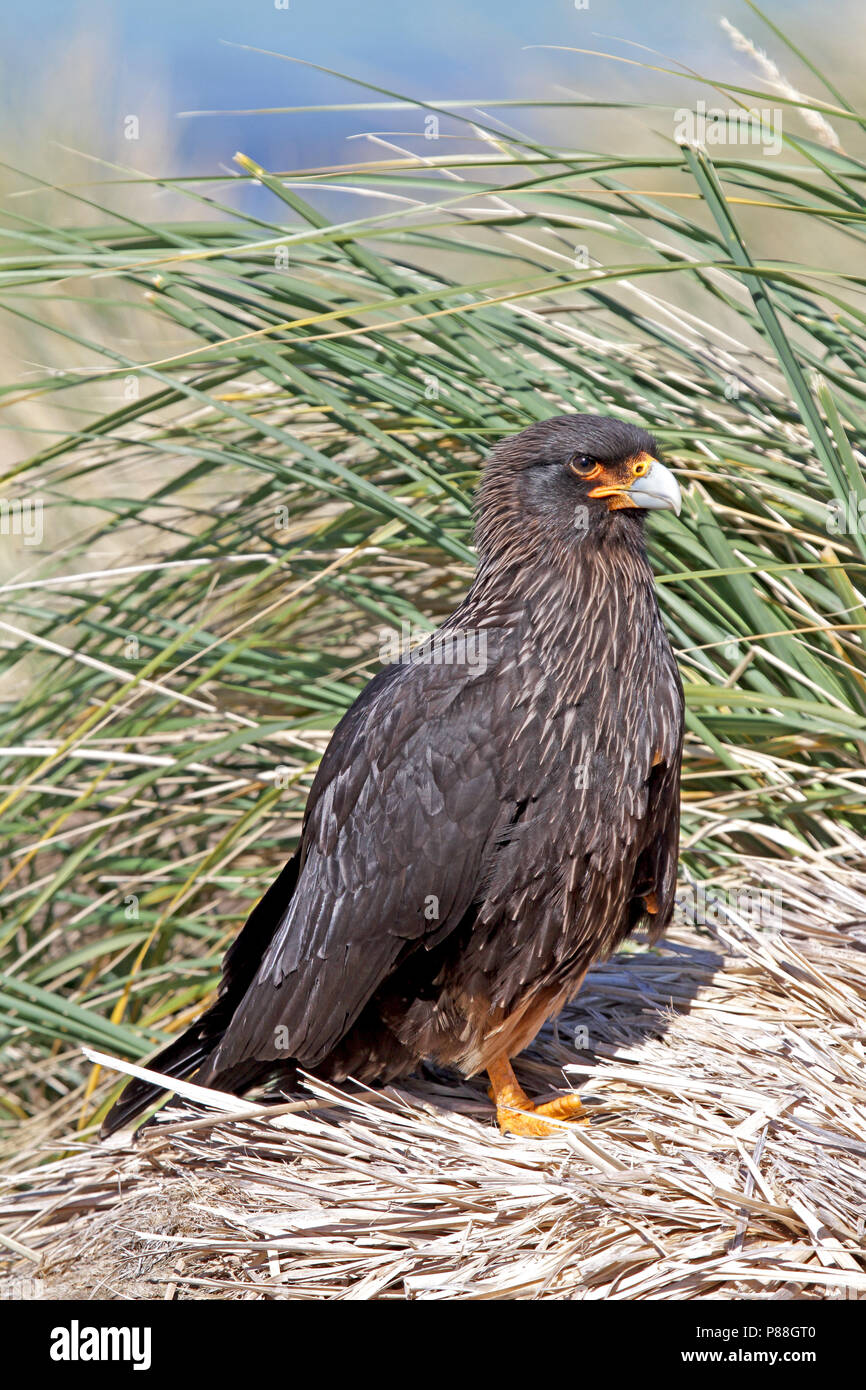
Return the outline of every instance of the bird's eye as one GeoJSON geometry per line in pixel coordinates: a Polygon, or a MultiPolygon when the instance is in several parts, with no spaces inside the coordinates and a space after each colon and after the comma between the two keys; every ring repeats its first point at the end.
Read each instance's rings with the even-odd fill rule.
{"type": "Polygon", "coordinates": [[[594,459],[588,456],[582,455],[575,455],[569,461],[569,466],[572,472],[577,476],[584,479],[590,478],[596,476],[601,470],[601,465],[594,459]]]}

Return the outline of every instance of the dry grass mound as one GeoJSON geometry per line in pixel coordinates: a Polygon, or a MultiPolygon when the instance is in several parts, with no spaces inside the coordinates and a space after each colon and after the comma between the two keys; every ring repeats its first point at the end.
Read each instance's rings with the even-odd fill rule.
{"type": "Polygon", "coordinates": [[[214,1095],[213,1105],[172,1110],[136,1144],[80,1146],[52,1163],[33,1150],[0,1186],[0,1236],[7,1295],[104,1299],[669,1299],[866,1297],[866,1067],[866,874],[818,856],[794,868],[753,860],[754,881],[775,881],[783,908],[780,928],[754,927],[728,906],[699,931],[681,921],[655,950],[626,953],[592,971],[579,1000],[518,1063],[518,1073],[533,1096],[576,1085],[583,1093],[592,1121],[544,1141],[500,1136],[482,1082],[430,1075],[383,1092],[339,1091],[310,1080],[308,1100],[277,1109],[214,1095]]]}

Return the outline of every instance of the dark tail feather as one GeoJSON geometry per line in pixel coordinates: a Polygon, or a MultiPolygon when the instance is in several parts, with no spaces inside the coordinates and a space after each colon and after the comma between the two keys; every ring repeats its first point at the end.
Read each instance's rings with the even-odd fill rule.
{"type": "MultiPolygon", "coordinates": [[[[215,1044],[212,1040],[202,1039],[199,1031],[203,1020],[199,1021],[147,1064],[149,1068],[180,1080],[193,1076],[210,1057],[215,1044]]],[[[140,1114],[168,1093],[170,1089],[133,1077],[109,1111],[101,1127],[100,1134],[102,1139],[127,1126],[140,1114]]],[[[244,1062],[202,1078],[201,1083],[211,1089],[240,1095],[270,1075],[274,1067],[272,1062],[261,1063],[249,1058],[244,1062]]],[[[285,1079],[294,1076],[294,1065],[288,1061],[279,1068],[285,1079]]]]}
{"type": "MultiPolygon", "coordinates": [[[[214,1052],[230,1024],[233,1015],[254,978],[262,957],[294,891],[298,876],[299,856],[296,852],[254,909],[242,930],[224,957],[222,985],[218,999],[191,1027],[156,1056],[150,1065],[152,1069],[178,1079],[185,1079],[193,1075],[214,1052]]],[[[103,1138],[127,1125],[165,1093],[163,1087],[133,1078],[109,1111],[101,1128],[103,1138]]],[[[253,1085],[273,1067],[249,1061],[206,1079],[206,1084],[216,1089],[241,1092],[253,1085]]]]}
{"type": "MultiPolygon", "coordinates": [[[[187,1078],[197,1070],[208,1055],[212,1045],[201,1037],[201,1020],[200,1020],[162,1051],[148,1064],[152,1069],[180,1079],[187,1078]]],[[[100,1131],[101,1137],[106,1137],[117,1130],[123,1128],[166,1093],[164,1089],[155,1084],[136,1078],[131,1080],[107,1114],[100,1131]]]]}

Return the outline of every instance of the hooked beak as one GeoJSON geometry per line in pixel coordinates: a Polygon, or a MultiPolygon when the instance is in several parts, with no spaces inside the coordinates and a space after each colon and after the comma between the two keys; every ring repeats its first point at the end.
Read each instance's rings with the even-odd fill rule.
{"type": "Polygon", "coordinates": [[[649,470],[644,474],[636,478],[625,494],[630,504],[638,508],[647,510],[662,509],[674,510],[676,516],[680,514],[682,501],[680,488],[672,472],[657,460],[645,456],[650,465],[649,470]]]}

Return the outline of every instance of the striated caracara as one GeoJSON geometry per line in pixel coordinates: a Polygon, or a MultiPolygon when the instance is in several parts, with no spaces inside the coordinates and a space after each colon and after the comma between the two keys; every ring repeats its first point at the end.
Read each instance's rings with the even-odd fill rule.
{"type": "MultiPolygon", "coordinates": [[[[232,1092],[305,1070],[332,1081],[388,1082],[430,1058],[471,1075],[487,1069],[502,1131],[541,1136],[581,1113],[577,1095],[534,1106],[517,1083],[509,1062],[577,992],[590,964],[612,952],[640,923],[662,932],[672,913],[677,865],[683,698],[677,667],[660,616],[643,536],[646,511],[680,508],[680,491],[649,434],[631,424],[607,418],[571,414],[537,423],[495,446],[484,472],[477,503],[478,572],[465,600],[426,644],[373,678],[337,726],[310,791],[299,849],[253,911],[225,958],[220,993],[214,1005],[153,1061],[156,1071],[232,1092]]],[[[135,1079],[106,1117],[106,1133],[123,1126],[160,1096],[159,1089],[135,1079]]]]}

